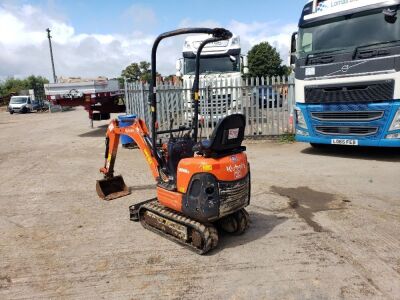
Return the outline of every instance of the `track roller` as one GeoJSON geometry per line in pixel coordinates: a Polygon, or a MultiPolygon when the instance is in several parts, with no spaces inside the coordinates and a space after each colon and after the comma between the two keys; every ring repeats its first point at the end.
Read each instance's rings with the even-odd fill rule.
{"type": "Polygon", "coordinates": [[[221,229],[228,233],[236,235],[240,235],[240,234],[244,233],[249,226],[249,215],[247,211],[243,208],[234,213],[225,217],[218,221],[218,224],[221,229]]]}
{"type": "Polygon", "coordinates": [[[218,232],[214,225],[210,223],[204,224],[189,218],[183,215],[161,205],[160,206],[159,202],[155,199],[135,207],[137,214],[137,218],[132,218],[132,214],[133,208],[131,208],[131,220],[139,220],[143,227],[169,239],[182,245],[199,254],[204,254],[215,248],[218,243],[218,232]]]}

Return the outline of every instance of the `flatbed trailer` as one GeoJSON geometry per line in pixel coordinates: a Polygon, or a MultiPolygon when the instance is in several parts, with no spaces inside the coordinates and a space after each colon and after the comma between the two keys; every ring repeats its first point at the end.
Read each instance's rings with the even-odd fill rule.
{"type": "Polygon", "coordinates": [[[75,78],[73,79],[66,79],[62,80],[58,83],[52,83],[44,85],[47,100],[51,102],[55,105],[59,105],[63,107],[68,107],[83,106],[88,113],[91,125],[93,128],[93,121],[108,120],[111,113],[121,113],[126,111],[126,107],[123,101],[124,92],[119,89],[119,84],[117,79],[108,80],[104,78],[88,79],[75,78]]]}

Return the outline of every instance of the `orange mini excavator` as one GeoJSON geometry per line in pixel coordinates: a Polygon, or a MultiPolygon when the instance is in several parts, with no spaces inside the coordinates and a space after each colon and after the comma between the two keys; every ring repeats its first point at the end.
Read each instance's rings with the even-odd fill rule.
{"type": "Polygon", "coordinates": [[[114,176],[114,167],[120,135],[127,135],[135,141],[149,165],[156,182],[157,197],[131,206],[130,211],[131,220],[140,222],[146,228],[183,245],[200,254],[204,254],[217,246],[218,240],[217,227],[234,234],[242,234],[248,226],[249,216],[245,209],[250,201],[250,169],[245,152],[246,148],[242,144],[245,128],[245,117],[240,114],[230,115],[220,120],[209,139],[198,141],[199,119],[199,71],[201,51],[206,44],[228,39],[232,37],[232,32],[222,28],[190,28],[172,31],[160,35],[154,42],[151,59],[151,79],[149,100],[151,115],[151,134],[142,119],[136,119],[129,127],[118,127],[118,120],[111,121],[107,129],[106,140],[105,165],[100,170],[104,175],[104,179],[97,181],[96,189],[99,196],[108,201],[129,194],[129,190],[121,176],[114,176]],[[157,115],[156,60],[157,48],[161,40],[174,36],[193,33],[205,33],[211,36],[200,44],[197,51],[195,77],[192,89],[193,119],[191,125],[162,131],[157,128],[157,115]],[[159,137],[168,135],[164,141],[159,137]],[[178,136],[173,135],[180,132],[178,136]]]}

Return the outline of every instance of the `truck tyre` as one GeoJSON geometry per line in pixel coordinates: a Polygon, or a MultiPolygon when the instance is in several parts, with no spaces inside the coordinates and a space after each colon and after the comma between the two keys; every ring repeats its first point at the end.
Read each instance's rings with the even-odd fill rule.
{"type": "Polygon", "coordinates": [[[15,112],[13,110],[9,110],[9,113],[12,114],[15,112]]]}

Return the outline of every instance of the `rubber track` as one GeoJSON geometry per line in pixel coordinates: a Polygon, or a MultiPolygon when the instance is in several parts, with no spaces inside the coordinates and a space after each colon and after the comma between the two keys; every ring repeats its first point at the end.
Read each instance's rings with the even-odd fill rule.
{"type": "Polygon", "coordinates": [[[211,223],[204,224],[189,218],[181,214],[163,206],[156,200],[146,203],[141,206],[139,210],[139,215],[140,221],[143,227],[171,240],[180,244],[201,255],[206,253],[213,249],[217,246],[218,242],[218,232],[216,228],[211,223]],[[202,238],[202,243],[203,247],[200,249],[191,244],[150,225],[144,221],[143,216],[145,210],[152,212],[165,218],[195,230],[200,233],[200,235],[202,238]]]}

